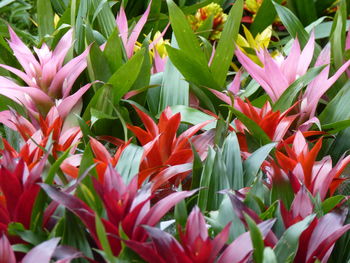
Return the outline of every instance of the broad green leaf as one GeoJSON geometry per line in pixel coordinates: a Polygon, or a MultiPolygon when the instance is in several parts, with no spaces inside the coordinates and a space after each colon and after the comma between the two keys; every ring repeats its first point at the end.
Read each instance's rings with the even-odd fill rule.
{"type": "Polygon", "coordinates": [[[99,216],[97,215],[95,215],[95,219],[96,229],[97,235],[102,247],[105,254],[106,255],[109,262],[114,262],[114,258],[113,253],[109,244],[106,231],[105,230],[104,226],[99,216]]]}
{"type": "Polygon", "coordinates": [[[315,215],[310,215],[301,221],[289,227],[284,233],[277,244],[274,249],[275,254],[278,262],[293,262],[299,243],[298,243],[300,235],[301,235],[304,230],[308,227],[315,217],[315,215]]]}
{"type": "Polygon", "coordinates": [[[246,232],[245,226],[244,225],[235,212],[233,212],[232,208],[232,204],[228,196],[224,194],[224,198],[220,205],[218,211],[211,211],[210,213],[210,217],[207,219],[209,223],[213,228],[216,232],[220,232],[229,222],[233,222],[230,228],[230,233],[229,240],[227,241],[231,242],[240,235],[245,232],[246,232]]]}
{"type": "Polygon", "coordinates": [[[313,1],[298,0],[294,0],[294,6],[299,18],[303,24],[305,26],[306,26],[316,20],[317,20],[318,17],[317,16],[315,2],[313,1]]]}
{"type": "MultiPolygon", "coordinates": [[[[189,124],[194,125],[202,123],[209,120],[214,120],[215,118],[197,109],[182,105],[177,105],[171,107],[173,114],[180,113],[181,115],[181,122],[189,124]]],[[[204,127],[203,129],[208,130],[214,128],[215,128],[216,124],[214,121],[213,122],[204,127]]]]}
{"type": "Polygon", "coordinates": [[[203,169],[203,164],[201,159],[193,144],[191,144],[192,151],[194,156],[193,159],[192,175],[191,182],[191,189],[198,189],[200,185],[201,176],[203,169]]]}
{"type": "Polygon", "coordinates": [[[167,46],[166,48],[169,55],[171,61],[182,74],[186,79],[188,81],[200,86],[212,88],[218,90],[221,88],[216,82],[211,73],[208,66],[207,67],[207,62],[203,63],[199,62],[194,55],[188,55],[182,48],[181,50],[170,47],[172,46],[167,46]]]}
{"type": "MultiPolygon", "coordinates": [[[[187,81],[185,81],[183,76],[173,64],[169,58],[166,63],[165,70],[164,69],[163,79],[160,91],[160,100],[159,105],[158,112],[162,112],[167,106],[182,105],[188,106],[189,100],[189,85],[187,81]]],[[[172,40],[172,45],[174,48],[178,47],[174,34],[172,40]]]]}
{"type": "Polygon", "coordinates": [[[322,125],[322,130],[328,131],[326,132],[332,134],[334,133],[338,133],[338,132],[347,128],[350,126],[350,120],[342,120],[344,121],[339,121],[334,123],[330,123],[325,125],[322,125]]]}
{"type": "Polygon", "coordinates": [[[129,144],[123,151],[119,159],[116,169],[120,174],[122,177],[124,182],[127,184],[131,181],[132,178],[138,174],[141,161],[144,150],[143,148],[133,144],[129,144]]]}
{"type": "Polygon", "coordinates": [[[263,254],[263,263],[278,263],[276,257],[276,256],[273,250],[269,247],[265,247],[263,254]]]}
{"type": "MultiPolygon", "coordinates": [[[[115,18],[109,5],[110,4],[105,4],[107,5],[102,5],[101,9],[98,13],[97,18],[100,29],[100,32],[106,37],[110,36],[114,29],[116,25],[115,22],[115,18]]],[[[92,7],[95,11],[98,7],[99,9],[100,0],[90,0],[91,2],[92,7]]]]}
{"type": "Polygon", "coordinates": [[[84,24],[85,24],[84,20],[88,15],[88,10],[90,10],[91,6],[91,5],[90,1],[84,1],[72,0],[71,7],[71,24],[74,28],[74,39],[76,40],[75,45],[75,49],[77,52],[79,54],[83,52],[85,48],[85,29],[84,24]]]}
{"type": "Polygon", "coordinates": [[[119,102],[119,101],[129,90],[137,79],[141,69],[145,54],[148,50],[141,49],[128,61],[115,72],[108,81],[107,85],[111,85],[113,93],[113,101],[116,106],[119,102]]]}
{"type": "Polygon", "coordinates": [[[222,176],[226,174],[226,169],[223,157],[222,151],[219,147],[216,151],[215,159],[214,160],[213,167],[208,190],[208,194],[207,209],[210,211],[219,209],[219,207],[223,199],[223,195],[218,193],[220,191],[223,189],[228,189],[229,187],[229,183],[227,177],[228,176],[222,176]]]}
{"type": "Polygon", "coordinates": [[[163,72],[161,72],[151,75],[150,81],[150,85],[159,86],[157,87],[148,89],[146,98],[149,109],[153,116],[157,115],[160,112],[158,112],[160,101],[160,86],[162,85],[163,81],[163,72]]]}
{"type": "Polygon", "coordinates": [[[201,211],[206,211],[207,209],[208,204],[209,192],[210,184],[213,171],[214,164],[216,153],[212,148],[209,148],[207,157],[205,163],[203,167],[200,183],[200,187],[204,189],[199,191],[198,197],[197,204],[201,211]]]}
{"type": "Polygon", "coordinates": [[[177,41],[179,46],[184,53],[198,61],[199,64],[206,65],[207,63],[204,54],[201,49],[198,41],[186,17],[178,6],[171,0],[167,0],[168,7],[169,11],[170,22],[177,41]]]}
{"type": "Polygon", "coordinates": [[[235,42],[237,38],[238,33],[243,12],[243,0],[238,0],[231,9],[226,22],[222,33],[212,62],[210,68],[213,76],[215,80],[219,85],[220,88],[223,89],[225,85],[226,78],[232,59],[234,52],[235,46],[235,42]]]}
{"type": "Polygon", "coordinates": [[[225,161],[226,167],[226,172],[230,185],[230,189],[237,190],[241,189],[245,186],[244,183],[244,175],[243,171],[241,155],[238,139],[235,132],[231,132],[224,142],[223,147],[223,157],[225,161]]]}
{"type": "Polygon", "coordinates": [[[246,222],[247,222],[251,239],[253,246],[253,259],[255,263],[261,263],[263,262],[264,244],[263,237],[259,229],[253,219],[251,218],[247,215],[245,215],[246,222]]]}
{"type": "Polygon", "coordinates": [[[271,151],[276,145],[276,143],[270,143],[268,144],[263,146],[250,155],[244,162],[243,165],[245,174],[244,183],[245,181],[245,186],[250,186],[253,182],[259,171],[262,164],[268,156],[271,151]]]}
{"type": "MultiPolygon", "coordinates": [[[[333,65],[335,69],[339,69],[343,65],[344,61],[345,42],[346,34],[346,21],[347,17],[346,8],[346,4],[345,0],[341,0],[336,14],[334,20],[332,27],[330,39],[331,47],[331,60],[333,65]]],[[[337,82],[345,83],[348,79],[344,74],[337,82]]],[[[333,93],[340,89],[333,89],[333,93]]]]}
{"type": "Polygon", "coordinates": [[[251,134],[262,144],[266,144],[271,142],[271,140],[261,127],[255,122],[239,111],[234,108],[230,108],[230,109],[236,116],[248,129],[251,134]]]}
{"type": "MultiPolygon", "coordinates": [[[[91,81],[99,80],[100,81],[107,82],[110,77],[111,77],[112,73],[107,60],[97,44],[93,43],[90,49],[89,55],[88,58],[88,69],[91,81]]],[[[92,32],[88,26],[86,30],[86,35],[88,36],[92,32]]]]}
{"type": "Polygon", "coordinates": [[[323,125],[335,123],[345,120],[347,120],[350,116],[350,102],[349,104],[350,96],[350,81],[348,81],[332,100],[328,103],[326,107],[322,112],[319,117],[320,121],[323,125]]]}
{"type": "Polygon", "coordinates": [[[54,15],[51,4],[51,1],[43,0],[37,0],[37,6],[38,26],[38,30],[40,38],[42,39],[47,35],[51,35],[54,31],[54,15]]]}
{"type": "Polygon", "coordinates": [[[126,55],[125,54],[124,46],[123,45],[120,37],[119,36],[119,32],[117,26],[109,37],[104,48],[103,53],[108,62],[109,67],[111,68],[112,72],[116,72],[122,65],[123,63],[123,59],[126,55]]]}
{"type": "Polygon", "coordinates": [[[311,68],[306,74],[296,80],[285,90],[281,96],[275,103],[273,106],[274,111],[280,110],[282,112],[286,110],[293,104],[294,100],[299,93],[301,89],[310,83],[325,67],[326,66],[321,66],[319,67],[311,68]]]}
{"type": "MultiPolygon", "coordinates": [[[[263,32],[265,28],[272,24],[275,19],[277,14],[275,9],[271,1],[272,0],[264,0],[257,13],[252,24],[251,23],[250,30],[254,37],[255,36],[259,33],[263,32]]],[[[279,4],[283,1],[281,0],[276,0],[275,2],[279,4]]]]}
{"type": "Polygon", "coordinates": [[[308,40],[309,36],[307,32],[305,31],[304,27],[300,21],[288,8],[278,4],[277,3],[273,1],[273,3],[280,19],[288,31],[292,36],[294,38],[298,37],[301,47],[305,46],[308,40]]]}
{"type": "Polygon", "coordinates": [[[341,195],[337,195],[329,198],[324,201],[323,200],[322,207],[323,213],[326,214],[332,210],[334,208],[342,201],[344,200],[345,196],[341,195]]]}

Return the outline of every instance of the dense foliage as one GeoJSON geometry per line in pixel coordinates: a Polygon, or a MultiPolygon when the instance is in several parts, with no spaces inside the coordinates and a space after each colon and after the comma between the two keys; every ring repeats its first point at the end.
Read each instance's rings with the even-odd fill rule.
{"type": "Polygon", "coordinates": [[[0,263],[98,262],[205,263],[350,262],[349,164],[350,160],[350,0],[152,0],[148,1],[130,0],[46,0],[26,1],[2,0],[0,7],[0,263]]]}

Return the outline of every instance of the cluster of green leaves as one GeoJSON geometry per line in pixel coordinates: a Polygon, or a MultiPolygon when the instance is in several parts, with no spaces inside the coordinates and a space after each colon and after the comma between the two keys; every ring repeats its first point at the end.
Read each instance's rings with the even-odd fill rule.
{"type": "MultiPolygon", "coordinates": [[[[21,239],[24,244],[11,239],[13,251],[24,253],[51,238],[60,237],[62,243],[82,252],[83,256],[73,262],[88,262],[87,258],[100,262],[144,262],[143,254],[137,255],[133,242],[157,242],[155,232],[143,220],[150,238],[143,240],[134,238],[130,233],[130,222],[120,209],[118,216],[123,219],[114,224],[113,209],[129,198],[122,185],[110,185],[115,191],[109,198],[117,198],[108,203],[99,186],[109,164],[119,173],[125,184],[132,182],[146,170],[149,174],[146,181],[139,182],[139,199],[148,191],[147,181],[159,187],[165,184],[172,190],[179,187],[192,192],[174,203],[155,192],[152,201],[154,214],[168,214],[163,218],[173,221],[163,234],[164,239],[167,232],[178,239],[182,238],[175,225],[185,228],[191,210],[198,207],[208,223],[210,237],[214,239],[230,223],[227,243],[229,248],[236,241],[252,248],[243,261],[226,262],[317,262],[329,258],[329,262],[346,262],[350,260],[349,247],[350,235],[346,232],[349,223],[347,183],[343,183],[334,196],[330,188],[325,199],[313,193],[311,186],[281,168],[283,180],[275,182],[277,176],[263,166],[280,161],[276,156],[282,153],[281,147],[292,143],[296,133],[293,120],[282,141],[274,141],[270,133],[275,124],[273,117],[264,120],[263,105],[271,104],[273,115],[291,109],[285,115],[301,116],[299,98],[305,89],[326,67],[311,67],[306,74],[296,79],[274,103],[256,81],[256,77],[243,72],[240,93],[234,94],[227,91],[238,63],[235,53],[235,42],[242,29],[242,18],[246,13],[244,0],[205,0],[201,1],[181,0],[153,0],[147,21],[138,40],[138,47],[130,58],[115,20],[122,7],[128,16],[129,36],[147,8],[149,1],[127,0],[122,1],[66,0],[8,1],[0,2],[0,64],[21,68],[6,41],[8,33],[5,23],[11,24],[20,37],[31,45],[38,46],[45,42],[53,49],[69,28],[73,28],[74,43],[65,60],[70,60],[90,48],[86,69],[73,86],[76,91],[85,83],[92,83],[92,88],[84,95],[81,115],[70,116],[83,134],[80,139],[55,156],[53,152],[57,130],[45,138],[45,144],[38,143],[32,138],[46,163],[41,166],[40,191],[35,192],[35,201],[29,212],[31,220],[27,228],[23,222],[12,222],[4,228],[8,234],[21,239]],[[206,39],[206,35],[194,32],[186,17],[213,2],[219,4],[228,16],[219,40],[214,43],[206,39]],[[170,40],[171,45],[166,45],[167,60],[163,71],[153,73],[154,57],[149,51],[156,32],[164,30],[169,22],[172,27],[162,36],[170,40]],[[181,135],[190,133],[191,127],[200,125],[205,124],[189,137],[187,151],[192,149],[191,161],[185,160],[185,152],[176,152],[176,165],[168,165],[168,150],[176,146],[181,135]],[[258,109],[263,121],[259,122],[236,105],[238,98],[251,100],[250,109],[258,109]],[[78,173],[78,178],[72,178],[62,166],[71,157],[79,159],[79,164],[68,167],[78,173]],[[208,146],[201,152],[196,149],[196,135],[203,140],[208,146]],[[170,119],[179,112],[181,116],[181,125],[177,131],[173,131],[176,122],[170,119]],[[163,158],[161,166],[148,167],[150,159],[159,157],[163,158]],[[132,134],[130,126],[136,124],[147,143],[143,143],[138,134],[132,134]],[[265,234],[260,222],[273,222],[273,227],[265,234]],[[111,142],[99,147],[92,137],[111,142]],[[333,225],[335,230],[323,233],[321,227],[333,225]],[[154,124],[164,121],[165,116],[169,119],[166,127],[154,124]],[[219,94],[230,102],[223,105],[219,94]],[[249,230],[248,241],[241,238],[249,230]],[[151,147],[160,144],[159,153],[151,147]],[[303,214],[304,205],[312,210],[303,214]],[[299,182],[302,186],[297,191],[295,187],[299,182]],[[118,158],[111,157],[117,150],[118,158]],[[316,245],[312,249],[310,238],[316,245]],[[305,203],[300,202],[300,193],[305,203]]],[[[254,37],[280,18],[273,28],[273,38],[268,48],[284,54],[289,52],[293,39],[298,38],[301,47],[305,47],[313,31],[317,40],[312,65],[324,47],[329,43],[331,52],[330,76],[334,74],[350,56],[346,36],[349,25],[350,1],[340,0],[333,18],[324,12],[334,1],[264,0],[249,27],[254,37]]],[[[334,163],[344,158],[350,148],[349,76],[343,74],[318,102],[316,113],[321,127],[311,126],[311,135],[322,135],[324,143],[317,159],[326,162],[330,157],[334,163]]],[[[2,141],[0,157],[0,189],[6,182],[4,175],[12,172],[21,179],[20,168],[5,170],[8,154],[19,159],[26,159],[21,130],[13,131],[4,119],[0,132],[12,148],[2,141]]],[[[0,111],[10,110],[26,117],[27,112],[20,104],[0,95],[0,111]]],[[[309,171],[322,165],[314,157],[306,160],[309,171]]],[[[0,75],[14,80],[15,75],[1,67],[0,75]]],[[[208,29],[215,22],[212,16],[208,21],[208,29]]],[[[42,119],[39,130],[47,129],[42,119]]],[[[316,146],[310,137],[307,145],[316,146]]],[[[32,159],[28,167],[37,166],[32,159]]],[[[278,121],[286,121],[279,114],[278,121]]]]}

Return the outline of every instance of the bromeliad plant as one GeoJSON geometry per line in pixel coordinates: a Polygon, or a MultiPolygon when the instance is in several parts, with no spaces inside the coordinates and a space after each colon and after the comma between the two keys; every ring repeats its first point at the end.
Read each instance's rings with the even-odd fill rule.
{"type": "MultiPolygon", "coordinates": [[[[286,262],[310,263],[323,262],[346,262],[350,260],[349,194],[350,104],[349,57],[350,35],[347,31],[349,7],[346,0],[337,1],[335,16],[321,17],[333,1],[251,1],[245,0],[208,2],[187,0],[177,1],[48,1],[38,0],[31,18],[39,34],[30,36],[11,18],[11,26],[1,25],[0,45],[0,262],[155,262],[199,262],[203,263],[250,262],[263,263],[286,262]]],[[[14,17],[2,14],[18,3],[0,3],[0,18],[14,17]]],[[[31,25],[29,32],[36,33],[31,25]]]]}
{"type": "Polygon", "coordinates": [[[10,39],[9,44],[15,56],[22,67],[24,72],[16,68],[2,64],[0,66],[19,77],[25,83],[25,87],[5,77],[0,77],[0,94],[4,95],[26,107],[30,114],[37,118],[39,114],[46,115],[53,106],[57,106],[60,113],[65,115],[71,111],[76,106],[82,96],[91,85],[86,85],[72,95],[70,95],[74,83],[87,66],[86,60],[89,50],[89,48],[80,55],[63,65],[65,57],[72,46],[72,30],[69,30],[61,39],[52,52],[44,42],[40,49],[34,48],[35,53],[37,57],[31,51],[21,40],[9,26],[10,39]]]}

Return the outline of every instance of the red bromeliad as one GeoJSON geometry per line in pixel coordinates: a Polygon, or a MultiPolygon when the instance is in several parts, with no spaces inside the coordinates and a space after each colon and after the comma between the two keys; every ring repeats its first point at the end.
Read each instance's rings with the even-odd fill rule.
{"type": "Polygon", "coordinates": [[[36,125],[34,125],[26,119],[15,112],[7,111],[0,112],[0,122],[19,133],[24,141],[24,144],[18,152],[13,148],[10,145],[4,138],[3,140],[5,149],[10,152],[13,158],[22,157],[30,169],[39,162],[45,153],[44,149],[49,146],[51,147],[49,151],[53,156],[54,158],[58,158],[59,152],[63,152],[69,149],[71,153],[74,153],[82,135],[82,133],[79,127],[65,128],[64,125],[63,120],[59,115],[57,110],[55,107],[50,110],[45,119],[40,116],[39,121],[36,125]],[[52,146],[48,144],[52,142],[52,146]]]}
{"type": "MultiPolygon", "coordinates": [[[[126,241],[126,244],[141,256],[146,261],[152,263],[163,263],[167,262],[176,263],[184,262],[193,263],[215,263],[213,262],[223,263],[248,262],[253,249],[248,231],[237,238],[234,242],[227,246],[225,244],[228,238],[230,225],[227,225],[213,240],[209,237],[207,228],[204,217],[197,206],[195,207],[189,216],[187,221],[185,233],[179,230],[180,238],[180,244],[172,235],[153,227],[145,227],[152,241],[147,243],[143,243],[134,241],[126,241]]],[[[275,220],[270,220],[257,225],[265,238],[272,226],[275,220]]]]}
{"type": "Polygon", "coordinates": [[[285,152],[284,154],[280,149],[276,151],[276,158],[277,162],[272,161],[265,167],[269,167],[267,173],[272,182],[278,184],[280,179],[288,177],[295,193],[297,193],[303,185],[314,195],[319,194],[321,199],[324,200],[327,194],[333,195],[340,184],[347,179],[341,176],[343,171],[350,162],[350,156],[341,158],[336,165],[332,168],[332,160],[330,156],[325,156],[321,161],[316,161],[316,158],[322,146],[322,138],[317,141],[313,148],[309,149],[308,143],[303,135],[299,130],[294,137],[292,147],[285,143],[283,148],[285,152]]]}
{"type": "Polygon", "coordinates": [[[14,160],[10,153],[7,151],[3,151],[2,155],[2,159],[0,159],[0,233],[7,233],[8,224],[15,222],[21,223],[27,230],[28,228],[29,230],[32,216],[32,210],[40,189],[39,185],[37,183],[41,181],[41,177],[47,158],[44,158],[30,170],[22,159],[14,160]]]}
{"type": "MultiPolygon", "coordinates": [[[[180,113],[172,114],[171,109],[168,107],[163,111],[157,124],[147,115],[136,107],[134,107],[142,121],[146,129],[145,131],[139,127],[129,125],[128,128],[134,133],[144,149],[144,153],[140,167],[139,184],[141,184],[149,177],[152,179],[158,177],[157,172],[165,171],[167,167],[178,167],[181,165],[191,164],[193,157],[193,153],[190,143],[190,139],[201,158],[205,158],[206,154],[207,146],[212,143],[212,136],[206,133],[199,135],[194,135],[207,125],[210,121],[203,122],[190,128],[177,137],[177,131],[181,121],[181,117],[180,113]],[[155,174],[155,167],[157,171],[155,174]]],[[[190,170],[189,166],[184,169],[180,169],[182,175],[187,174],[190,170]]],[[[177,175],[175,174],[171,175],[167,174],[167,180],[168,180],[177,175]]]]}
{"type": "MultiPolygon", "coordinates": [[[[94,186],[104,205],[107,213],[108,219],[101,219],[108,235],[108,239],[113,251],[114,255],[118,255],[121,250],[120,230],[122,229],[129,239],[141,242],[144,242],[147,238],[147,233],[142,225],[152,226],[156,225],[159,221],[172,207],[185,198],[190,196],[196,191],[188,191],[176,192],[169,195],[151,206],[152,191],[150,183],[139,189],[137,185],[137,177],[134,177],[128,185],[125,185],[121,177],[110,164],[107,168],[102,182],[94,179],[94,186]]],[[[72,195],[59,191],[48,185],[41,185],[44,189],[53,200],[69,209],[79,217],[87,227],[98,246],[101,248],[101,244],[98,238],[95,222],[95,212],[85,203],[72,195]]]]}

